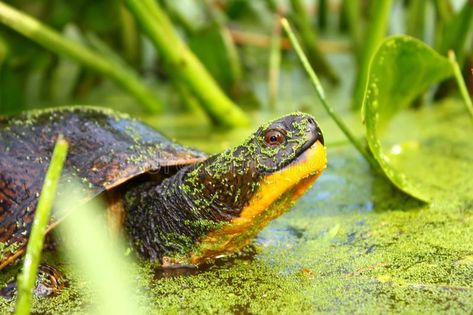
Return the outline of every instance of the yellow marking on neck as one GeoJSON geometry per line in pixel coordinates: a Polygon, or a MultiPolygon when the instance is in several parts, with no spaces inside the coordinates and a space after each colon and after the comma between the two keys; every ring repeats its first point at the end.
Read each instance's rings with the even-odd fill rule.
{"type": "Polygon", "coordinates": [[[191,262],[197,264],[209,258],[215,257],[219,255],[237,250],[244,246],[265,226],[273,219],[279,216],[287,210],[292,204],[296,200],[308,189],[326,167],[327,160],[326,155],[326,149],[318,140],[292,163],[280,170],[269,175],[264,178],[257,191],[248,204],[241,212],[239,217],[234,219],[227,225],[218,230],[211,232],[202,239],[200,248],[195,252],[191,254],[191,262]],[[288,192],[290,192],[290,196],[286,196],[288,192]]]}
{"type": "Polygon", "coordinates": [[[316,175],[322,171],[326,166],[326,148],[318,141],[300,156],[294,165],[290,165],[264,178],[263,182],[260,186],[258,191],[255,196],[251,199],[249,205],[243,209],[239,218],[235,219],[242,221],[254,218],[266,209],[285,192],[292,188],[302,180],[312,175],[316,175]]]}

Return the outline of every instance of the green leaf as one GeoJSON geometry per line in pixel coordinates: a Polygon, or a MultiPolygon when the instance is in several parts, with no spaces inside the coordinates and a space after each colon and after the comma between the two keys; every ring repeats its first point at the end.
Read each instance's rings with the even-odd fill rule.
{"type": "Polygon", "coordinates": [[[408,36],[396,36],[387,39],[383,42],[372,59],[369,72],[368,82],[363,102],[362,114],[366,125],[367,138],[370,149],[385,174],[395,186],[408,194],[426,202],[430,199],[421,185],[411,179],[405,174],[393,167],[388,157],[383,151],[380,139],[380,133],[395,114],[405,108],[431,85],[453,75],[453,69],[448,59],[440,55],[422,42],[408,36]]]}

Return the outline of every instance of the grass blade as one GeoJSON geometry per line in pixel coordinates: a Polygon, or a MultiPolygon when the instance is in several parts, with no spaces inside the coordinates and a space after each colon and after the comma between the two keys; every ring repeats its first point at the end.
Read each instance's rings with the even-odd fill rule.
{"type": "Polygon", "coordinates": [[[36,280],[39,263],[44,242],[45,233],[48,223],[53,202],[55,198],[57,186],[67,154],[68,144],[60,134],[57,140],[39,199],[28,243],[24,261],[23,269],[18,278],[18,297],[16,307],[16,314],[22,315],[30,313],[32,297],[32,293],[36,280]]]}
{"type": "Polygon", "coordinates": [[[293,32],[287,20],[284,17],[281,21],[283,27],[288,35],[291,42],[306,72],[309,76],[311,81],[320,100],[326,111],[349,140],[366,160],[375,170],[379,169],[379,166],[368,151],[364,147],[351,132],[347,126],[328,103],[325,97],[325,94],[322,86],[316,74],[312,68],[298,41],[293,32]]]}
{"type": "Polygon", "coordinates": [[[473,105],[465,83],[459,66],[457,62],[455,56],[455,54],[451,49],[448,54],[449,59],[452,65],[454,76],[458,86],[465,105],[470,114],[470,115],[473,120],[473,105]]]}

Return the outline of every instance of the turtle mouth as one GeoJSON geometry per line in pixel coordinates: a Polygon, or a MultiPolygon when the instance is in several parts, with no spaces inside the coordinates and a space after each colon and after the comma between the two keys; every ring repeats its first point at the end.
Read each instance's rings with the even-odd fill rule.
{"type": "Polygon", "coordinates": [[[326,147],[314,137],[314,140],[307,143],[307,149],[303,150],[299,155],[288,164],[279,170],[264,177],[261,182],[258,190],[250,200],[248,205],[240,211],[240,216],[234,220],[250,220],[263,212],[268,208],[285,193],[293,189],[297,189],[299,185],[304,185],[308,179],[315,180],[321,173],[325,169],[327,161],[326,156],[326,147]]]}
{"type": "Polygon", "coordinates": [[[307,145],[306,149],[297,157],[283,169],[290,168],[300,168],[299,172],[301,175],[300,181],[293,186],[293,190],[291,200],[295,201],[309,189],[315,180],[319,177],[321,173],[326,167],[326,150],[323,144],[323,137],[321,141],[315,139],[311,144],[307,145]]]}
{"type": "Polygon", "coordinates": [[[318,147],[319,145],[324,146],[323,141],[324,140],[320,141],[315,137],[309,141],[304,144],[300,149],[298,153],[295,158],[286,165],[279,170],[280,171],[292,167],[296,165],[302,165],[300,166],[308,165],[304,162],[309,162],[310,157],[318,147]]]}
{"type": "Polygon", "coordinates": [[[283,165],[278,171],[280,171],[288,167],[301,163],[306,160],[309,154],[310,150],[313,150],[317,143],[323,147],[324,147],[324,138],[320,128],[315,124],[311,132],[312,133],[310,139],[305,143],[297,150],[295,154],[295,158],[283,165]]]}

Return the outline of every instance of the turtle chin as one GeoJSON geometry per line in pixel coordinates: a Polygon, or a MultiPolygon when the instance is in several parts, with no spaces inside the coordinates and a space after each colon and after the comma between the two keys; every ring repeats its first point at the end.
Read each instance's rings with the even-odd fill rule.
{"type": "Polygon", "coordinates": [[[312,184],[326,167],[326,149],[320,141],[316,141],[301,154],[286,166],[279,170],[263,177],[259,183],[259,187],[247,204],[241,211],[239,216],[233,219],[219,229],[213,230],[201,239],[195,249],[190,255],[190,260],[194,265],[206,260],[234,252],[244,247],[273,219],[283,214],[312,184]]]}

